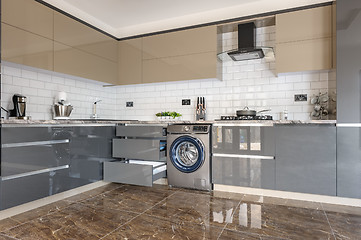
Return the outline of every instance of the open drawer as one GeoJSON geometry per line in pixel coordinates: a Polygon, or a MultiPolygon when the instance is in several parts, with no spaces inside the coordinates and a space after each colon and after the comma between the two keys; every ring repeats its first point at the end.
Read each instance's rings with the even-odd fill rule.
{"type": "Polygon", "coordinates": [[[145,139],[113,139],[113,157],[115,158],[136,159],[140,159],[158,161],[166,161],[166,149],[165,147],[166,141],[161,140],[145,139]]]}
{"type": "Polygon", "coordinates": [[[166,163],[164,162],[145,161],[135,160],[127,160],[123,161],[104,162],[104,181],[129,184],[145,186],[152,186],[154,181],[166,177],[166,163]]]}
{"type": "Polygon", "coordinates": [[[166,128],[162,125],[155,125],[145,124],[147,125],[141,124],[127,124],[125,125],[120,125],[116,126],[116,136],[121,137],[126,137],[147,138],[164,138],[166,135],[166,128]]]}

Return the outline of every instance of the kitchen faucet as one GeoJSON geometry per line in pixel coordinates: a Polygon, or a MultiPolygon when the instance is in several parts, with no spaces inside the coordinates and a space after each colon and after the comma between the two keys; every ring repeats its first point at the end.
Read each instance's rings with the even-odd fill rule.
{"type": "Polygon", "coordinates": [[[103,101],[101,100],[96,100],[93,105],[93,113],[91,117],[92,118],[97,119],[95,118],[99,118],[98,117],[96,110],[97,103],[103,101]]]}

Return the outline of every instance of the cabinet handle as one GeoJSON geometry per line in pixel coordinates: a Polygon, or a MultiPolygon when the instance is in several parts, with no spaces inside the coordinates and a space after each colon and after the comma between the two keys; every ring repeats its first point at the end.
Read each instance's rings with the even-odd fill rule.
{"type": "Polygon", "coordinates": [[[57,140],[39,141],[29,142],[17,143],[13,143],[1,144],[2,148],[22,147],[29,146],[49,145],[57,144],[68,143],[71,141],[69,139],[65,139],[63,140],[57,140]]]}
{"type": "Polygon", "coordinates": [[[14,175],[3,177],[1,177],[1,179],[2,181],[11,180],[19,178],[31,176],[40,174],[45,173],[56,171],[69,168],[69,165],[64,165],[62,166],[56,167],[44,169],[28,172],[14,175]]]}
{"type": "Polygon", "coordinates": [[[231,154],[227,154],[213,153],[212,156],[216,157],[220,157],[237,158],[246,158],[253,159],[270,160],[274,160],[275,158],[274,156],[270,156],[254,155],[243,155],[231,154]]]}

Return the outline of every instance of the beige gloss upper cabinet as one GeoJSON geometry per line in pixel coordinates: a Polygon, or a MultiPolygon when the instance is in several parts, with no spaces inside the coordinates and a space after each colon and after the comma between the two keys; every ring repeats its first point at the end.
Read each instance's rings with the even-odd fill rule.
{"type": "Polygon", "coordinates": [[[137,84],[142,83],[142,38],[135,38],[137,39],[124,40],[118,42],[118,80],[117,84],[120,85],[133,84],[137,84]]]}
{"type": "Polygon", "coordinates": [[[276,69],[277,73],[293,72],[319,70],[332,69],[332,34],[333,30],[332,17],[332,6],[324,6],[326,7],[321,7],[280,14],[276,15],[276,69]]]}
{"type": "Polygon", "coordinates": [[[143,38],[143,59],[154,59],[158,58],[171,57],[183,55],[187,55],[197,53],[208,52],[217,50],[217,33],[216,26],[210,26],[204,27],[191,29],[187,30],[179,31],[156,35],[143,38]]]}
{"type": "Polygon", "coordinates": [[[54,71],[58,72],[72,75],[95,80],[100,81],[111,84],[117,84],[117,63],[91,54],[83,51],[60,43],[54,42],[54,71]]]}
{"type": "Polygon", "coordinates": [[[157,35],[143,38],[142,75],[142,83],[162,82],[186,80],[210,78],[217,78],[217,26],[210,26],[208,27],[203,27],[157,35]]]}
{"type": "Polygon", "coordinates": [[[189,80],[196,79],[215,78],[217,70],[216,67],[216,52],[208,52],[204,53],[192,54],[182,56],[168,57],[156,59],[143,60],[142,68],[143,72],[142,82],[145,83],[163,82],[174,81],[189,80]]]}
{"type": "Polygon", "coordinates": [[[1,21],[8,24],[22,29],[45,37],[51,39],[53,38],[53,10],[35,1],[31,0],[1,0],[1,21]]]}
{"type": "Polygon", "coordinates": [[[116,40],[101,33],[94,29],[89,27],[84,24],[77,21],[69,17],[57,12],[54,12],[54,39],[55,41],[98,56],[109,60],[114,62],[118,62],[118,57],[117,42],[116,40]]]}
{"type": "Polygon", "coordinates": [[[2,60],[16,63],[38,68],[49,70],[53,70],[53,41],[44,37],[23,30],[3,23],[1,23],[1,50],[2,60]]]}

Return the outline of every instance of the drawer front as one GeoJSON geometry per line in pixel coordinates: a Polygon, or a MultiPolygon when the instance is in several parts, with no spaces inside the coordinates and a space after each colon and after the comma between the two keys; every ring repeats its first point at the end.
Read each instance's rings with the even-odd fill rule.
{"type": "Polygon", "coordinates": [[[161,151],[161,140],[135,139],[113,139],[113,157],[117,158],[134,159],[147,160],[162,161],[166,161],[165,154],[165,149],[161,151]]]}
{"type": "Polygon", "coordinates": [[[51,195],[71,189],[72,185],[69,180],[69,168],[63,169],[29,176],[6,180],[3,179],[1,182],[0,205],[0,210],[6,209],[12,207],[35,200],[51,195]]]}
{"type": "MultiPolygon", "coordinates": [[[[159,178],[166,177],[166,170],[160,171],[155,171],[156,169],[152,165],[142,164],[136,164],[125,162],[104,162],[104,181],[121,183],[137,185],[146,186],[152,186],[153,182],[159,179],[159,178]]],[[[161,165],[164,167],[164,164],[161,165]]]]}
{"type": "Polygon", "coordinates": [[[18,143],[37,142],[42,141],[42,142],[54,140],[69,139],[71,135],[70,133],[71,129],[63,127],[1,127],[1,138],[2,144],[18,143]]]}
{"type": "Polygon", "coordinates": [[[256,126],[213,126],[212,131],[212,149],[213,153],[235,154],[250,155],[255,155],[274,156],[275,151],[274,134],[274,127],[256,126]]]}
{"type": "Polygon", "coordinates": [[[142,126],[136,125],[138,126],[126,125],[121,125],[116,127],[116,136],[127,137],[137,137],[156,138],[163,137],[167,134],[163,126],[142,126]]]}
{"type": "Polygon", "coordinates": [[[46,145],[41,145],[18,147],[3,147],[1,153],[1,175],[2,177],[34,171],[44,169],[56,167],[64,165],[68,165],[70,163],[69,144],[68,142],[59,142],[61,143],[46,145]]]}
{"type": "Polygon", "coordinates": [[[259,188],[270,189],[275,189],[275,159],[248,158],[232,157],[216,157],[218,156],[212,158],[212,183],[216,184],[220,184],[236,186],[259,188]]]}

